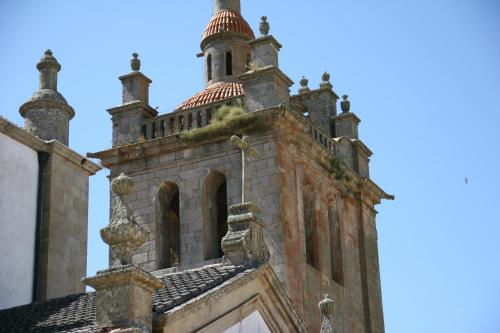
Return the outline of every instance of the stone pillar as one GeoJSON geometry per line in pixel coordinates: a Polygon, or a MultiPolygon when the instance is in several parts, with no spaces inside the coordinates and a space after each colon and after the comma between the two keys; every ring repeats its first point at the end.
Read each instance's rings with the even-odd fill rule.
{"type": "Polygon", "coordinates": [[[353,113],[350,112],[350,102],[348,99],[348,95],[343,95],[343,100],[341,104],[342,113],[338,115],[333,118],[335,129],[334,137],[339,137],[343,136],[352,139],[358,139],[358,126],[361,120],[353,113]]]}
{"type": "Polygon", "coordinates": [[[113,180],[111,185],[112,189],[117,195],[117,202],[114,208],[110,224],[101,230],[101,237],[110,246],[113,258],[113,264],[110,269],[99,271],[96,276],[83,279],[83,282],[96,290],[96,322],[102,328],[120,328],[112,332],[143,333],[152,333],[152,292],[165,286],[162,281],[132,265],[132,256],[135,250],[141,246],[147,240],[147,233],[136,223],[132,209],[125,197],[131,192],[133,185],[131,178],[122,174],[113,180]]]}
{"type": "Polygon", "coordinates": [[[141,137],[141,128],[143,119],[154,118],[158,112],[149,106],[149,85],[153,82],[140,71],[140,61],[137,53],[133,53],[133,58],[131,61],[131,66],[132,72],[118,78],[122,81],[122,105],[108,110],[112,117],[113,128],[112,141],[114,146],[124,145],[131,143],[138,142],[141,137]]]}
{"type": "Polygon", "coordinates": [[[127,265],[113,268],[98,272],[96,276],[83,279],[84,283],[92,287],[96,290],[96,320],[98,325],[102,327],[119,327],[125,330],[132,328],[136,330],[132,331],[128,330],[125,332],[152,332],[152,292],[164,286],[160,280],[145,272],[131,265],[127,265]]]}
{"type": "Polygon", "coordinates": [[[21,106],[19,111],[24,120],[26,130],[30,133],[44,140],[57,140],[65,145],[69,145],[69,122],[74,116],[74,110],[57,90],[57,74],[60,70],[61,66],[53,55],[51,50],[47,50],[37,65],[40,75],[40,84],[39,88],[28,101],[21,106]]]}
{"type": "Polygon", "coordinates": [[[289,88],[294,82],[279,69],[278,53],[281,46],[273,36],[267,35],[269,28],[264,16],[261,24],[265,22],[266,26],[261,28],[261,32],[263,36],[249,42],[252,52],[252,62],[250,70],[239,76],[244,88],[246,101],[245,105],[248,112],[251,112],[276,106],[282,104],[289,105],[290,93],[289,88]]]}
{"type": "Polygon", "coordinates": [[[259,209],[254,203],[243,203],[235,205],[229,207],[228,228],[228,233],[223,237],[221,245],[224,255],[224,263],[236,265],[256,265],[265,262],[269,259],[269,252],[265,244],[262,231],[263,225],[262,221],[255,216],[259,209]]]}

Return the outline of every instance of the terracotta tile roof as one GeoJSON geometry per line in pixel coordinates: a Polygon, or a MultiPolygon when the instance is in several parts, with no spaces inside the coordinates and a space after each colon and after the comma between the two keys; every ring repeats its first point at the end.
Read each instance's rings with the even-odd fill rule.
{"type": "Polygon", "coordinates": [[[244,95],[244,92],[242,84],[238,83],[218,82],[206,88],[202,91],[196,94],[179,105],[176,109],[177,111],[189,109],[195,107],[200,106],[227,99],[235,97],[244,95]]]}
{"type": "Polygon", "coordinates": [[[227,10],[221,10],[214,15],[208,24],[203,34],[202,40],[203,40],[210,36],[219,32],[220,31],[241,33],[247,35],[249,39],[255,39],[254,33],[246,21],[239,13],[227,10]]]}
{"type": "MultiPolygon", "coordinates": [[[[95,292],[77,294],[41,302],[0,310],[0,333],[19,333],[32,332],[36,333],[77,332],[104,332],[96,325],[95,304],[95,292]]],[[[244,266],[227,266],[216,265],[164,275],[159,277],[165,284],[165,287],[154,292],[152,296],[152,305],[153,315],[160,315],[220,285],[241,273],[246,274],[255,270],[244,266]]]]}

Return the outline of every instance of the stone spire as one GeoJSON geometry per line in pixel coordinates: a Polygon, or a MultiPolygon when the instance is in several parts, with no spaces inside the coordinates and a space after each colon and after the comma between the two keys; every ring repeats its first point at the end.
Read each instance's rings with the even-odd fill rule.
{"type": "Polygon", "coordinates": [[[132,190],[133,186],[133,182],[131,178],[122,173],[112,181],[111,186],[113,192],[118,196],[109,225],[101,230],[101,236],[104,242],[110,246],[113,256],[114,261],[112,266],[119,266],[132,264],[132,258],[133,252],[145,242],[147,238],[147,233],[136,222],[130,204],[126,201],[126,197],[132,190]]]}
{"type": "Polygon", "coordinates": [[[40,89],[49,89],[57,91],[57,74],[60,70],[61,66],[53,55],[52,51],[49,49],[45,51],[44,55],[39,62],[36,67],[40,72],[40,89]]]}
{"type": "Polygon", "coordinates": [[[320,302],[319,305],[320,310],[324,317],[320,332],[321,333],[335,333],[333,319],[334,307],[335,301],[331,299],[329,295],[327,295],[329,294],[325,295],[325,299],[320,302]]]}
{"type": "Polygon", "coordinates": [[[132,253],[146,241],[147,233],[136,223],[131,207],[126,201],[125,196],[131,192],[133,185],[132,179],[123,173],[111,182],[112,190],[118,197],[109,225],[101,230],[101,238],[110,245],[114,261],[112,267],[106,270],[98,271],[96,276],[84,278],[83,282],[96,290],[96,321],[103,331],[112,331],[118,333],[150,333],[152,329],[152,291],[164,287],[163,282],[150,274],[132,265],[132,253]]]}
{"type": "Polygon", "coordinates": [[[19,111],[25,122],[25,129],[32,134],[44,140],[57,140],[66,145],[69,143],[69,122],[74,116],[74,110],[57,90],[57,76],[61,66],[53,55],[52,51],[47,49],[36,67],[40,73],[39,79],[40,81],[39,88],[28,101],[21,106],[19,111]]]}

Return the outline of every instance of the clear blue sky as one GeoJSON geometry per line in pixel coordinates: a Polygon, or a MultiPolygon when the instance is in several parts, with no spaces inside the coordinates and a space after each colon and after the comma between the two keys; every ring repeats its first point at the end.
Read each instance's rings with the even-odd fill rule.
{"type": "MultiPolygon", "coordinates": [[[[407,1],[319,0],[297,1],[242,0],[245,17],[256,31],[261,14],[269,17],[271,32],[284,46],[280,56],[281,69],[297,82],[303,74],[310,78],[310,86],[317,86],[324,70],[331,72],[334,88],[338,94],[350,93],[353,111],[362,119],[360,137],[375,152],[371,164],[372,178],[388,192],[396,195],[397,199],[378,206],[379,247],[386,329],[387,333],[500,333],[500,219],[499,214],[500,166],[500,2],[493,0],[415,0],[407,1]]],[[[51,48],[62,65],[58,88],[77,112],[71,123],[70,146],[81,154],[110,147],[111,123],[106,109],[120,104],[121,87],[117,77],[128,72],[130,55],[135,50],[141,55],[143,72],[152,79],[151,104],[165,113],[202,87],[202,60],[195,57],[199,50],[200,36],[211,15],[211,0],[186,0],[180,1],[78,0],[0,0],[0,114],[21,126],[18,108],[38,87],[38,73],[34,67],[46,48],[51,48]]],[[[99,230],[108,222],[108,185],[104,171],[91,179],[89,219],[88,275],[107,266],[107,248],[99,237],[99,230]]]]}

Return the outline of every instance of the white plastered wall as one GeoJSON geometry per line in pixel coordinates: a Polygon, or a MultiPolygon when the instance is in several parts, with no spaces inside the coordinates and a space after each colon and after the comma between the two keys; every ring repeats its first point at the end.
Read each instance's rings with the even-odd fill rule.
{"type": "Polygon", "coordinates": [[[32,293],[34,274],[35,237],[36,229],[37,192],[38,182],[38,161],[37,152],[5,135],[0,132],[0,309],[3,309],[32,302],[32,293]]]}

